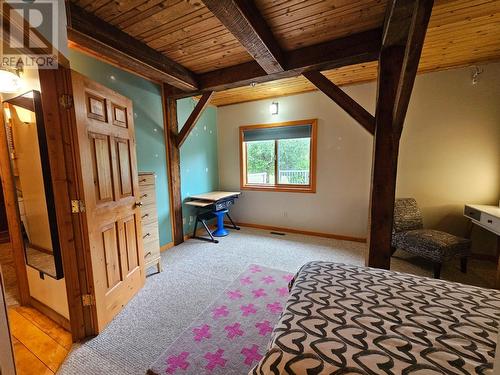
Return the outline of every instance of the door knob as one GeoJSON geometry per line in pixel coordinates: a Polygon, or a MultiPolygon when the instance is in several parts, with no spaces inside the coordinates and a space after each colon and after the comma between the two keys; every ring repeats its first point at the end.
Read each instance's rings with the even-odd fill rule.
{"type": "Polygon", "coordinates": [[[135,205],[137,207],[142,207],[143,205],[144,204],[140,201],[138,202],[136,202],[135,205]]]}

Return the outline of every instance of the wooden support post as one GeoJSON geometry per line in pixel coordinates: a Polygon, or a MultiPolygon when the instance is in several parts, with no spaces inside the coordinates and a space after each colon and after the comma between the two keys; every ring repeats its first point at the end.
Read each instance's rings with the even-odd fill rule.
{"type": "Polygon", "coordinates": [[[379,65],[373,158],[371,194],[369,217],[368,249],[365,260],[366,266],[390,269],[391,245],[398,158],[400,136],[405,117],[428,24],[433,5],[433,0],[393,0],[389,3],[382,41],[382,47],[379,60],[379,65]]]}
{"type": "Polygon", "coordinates": [[[303,72],[303,76],[309,80],[314,85],[343,109],[354,119],[361,125],[371,134],[373,135],[375,130],[375,118],[367,111],[340,88],[318,71],[303,72]]]}
{"type": "Polygon", "coordinates": [[[196,124],[197,121],[205,109],[209,105],[210,100],[214,93],[213,91],[209,91],[204,93],[182,128],[177,137],[176,143],[178,148],[182,147],[181,146],[187,138],[187,137],[196,124]]]}
{"type": "Polygon", "coordinates": [[[164,116],[165,120],[164,130],[165,136],[165,140],[167,151],[167,163],[168,175],[169,193],[171,213],[173,237],[174,245],[178,245],[184,241],[181,188],[180,165],[180,152],[177,143],[178,131],[177,108],[177,100],[168,95],[173,91],[171,86],[163,85],[164,116]]]}
{"type": "Polygon", "coordinates": [[[395,47],[381,52],[379,64],[377,103],[372,169],[371,199],[369,215],[369,225],[368,248],[365,261],[366,266],[389,269],[390,267],[392,228],[396,183],[399,140],[395,135],[393,127],[393,108],[404,49],[395,47]]]}

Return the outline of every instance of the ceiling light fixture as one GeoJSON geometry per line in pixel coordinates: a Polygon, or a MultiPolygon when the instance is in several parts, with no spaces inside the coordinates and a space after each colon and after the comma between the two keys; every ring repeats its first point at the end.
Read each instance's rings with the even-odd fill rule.
{"type": "Polygon", "coordinates": [[[270,111],[271,115],[278,115],[279,110],[279,106],[278,102],[272,102],[270,106],[270,111]]]}

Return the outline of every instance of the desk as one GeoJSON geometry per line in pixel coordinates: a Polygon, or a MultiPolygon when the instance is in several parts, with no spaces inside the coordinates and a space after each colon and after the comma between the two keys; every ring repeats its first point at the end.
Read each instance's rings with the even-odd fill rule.
{"type": "Polygon", "coordinates": [[[196,207],[205,211],[197,213],[194,229],[193,238],[209,241],[215,243],[219,242],[213,237],[222,237],[228,235],[228,231],[224,228],[224,217],[227,216],[231,223],[233,229],[239,230],[240,229],[233,221],[229,214],[229,208],[234,204],[236,199],[240,196],[241,192],[233,192],[215,191],[202,194],[190,196],[185,204],[196,207]],[[210,238],[208,238],[197,236],[197,229],[198,223],[202,223],[210,238]],[[210,231],[206,223],[206,222],[213,218],[217,218],[217,229],[213,232],[210,231]]]}
{"type": "MultiPolygon", "coordinates": [[[[497,257],[500,252],[500,206],[480,205],[465,205],[464,210],[464,216],[470,219],[473,224],[480,226],[497,235],[497,257]]],[[[500,290],[500,257],[497,263],[497,271],[495,283],[495,288],[500,290]]]]}

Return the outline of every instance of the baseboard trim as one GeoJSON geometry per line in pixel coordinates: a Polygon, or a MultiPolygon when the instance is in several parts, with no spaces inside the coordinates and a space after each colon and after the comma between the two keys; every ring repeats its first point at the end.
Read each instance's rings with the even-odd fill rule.
{"type": "MultiPolygon", "coordinates": [[[[366,243],[366,238],[362,238],[329,233],[316,232],[290,228],[265,225],[250,223],[237,222],[236,224],[239,226],[274,231],[286,232],[288,233],[299,234],[327,238],[341,240],[363,243],[366,243]]],[[[231,223],[225,223],[230,224],[231,223]]]]}
{"type": "MultiPolygon", "coordinates": [[[[162,252],[166,251],[171,248],[175,246],[173,241],[172,241],[160,247],[160,252],[162,252]]],[[[201,235],[205,234],[206,236],[206,232],[204,228],[202,227],[197,229],[197,235],[201,235]]],[[[184,235],[184,241],[186,241],[192,238],[193,238],[193,234],[191,233],[184,235]]],[[[215,225],[208,225],[209,229],[211,229],[215,230],[215,225]]]]}
{"type": "Polygon", "coordinates": [[[43,303],[32,297],[31,296],[30,301],[31,306],[42,313],[48,317],[68,331],[71,332],[71,328],[70,321],[66,318],[43,303]]]}
{"type": "MultiPolygon", "coordinates": [[[[308,231],[290,228],[272,226],[250,223],[245,223],[237,222],[236,224],[239,226],[265,230],[285,232],[289,233],[306,235],[318,237],[326,238],[349,241],[363,243],[367,243],[366,238],[362,238],[342,235],[336,234],[308,231]]],[[[160,247],[160,251],[163,252],[175,246],[173,242],[170,242],[160,247]]],[[[206,234],[204,227],[197,229],[197,235],[201,235],[206,234]]],[[[193,234],[184,234],[184,241],[186,241],[193,238],[193,234]]],[[[216,226],[214,225],[209,225],[209,229],[215,230],[216,226]]],[[[231,225],[231,222],[225,222],[226,225],[231,225]]]]}
{"type": "Polygon", "coordinates": [[[170,242],[160,247],[160,252],[163,252],[173,247],[174,247],[174,242],[170,242]]]}

